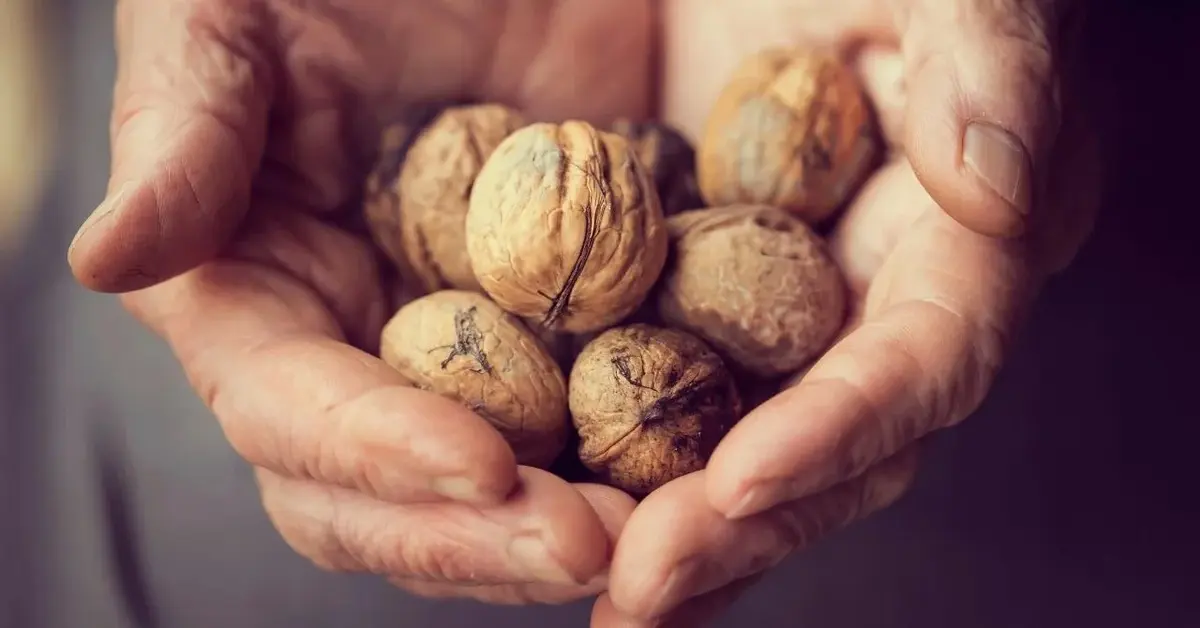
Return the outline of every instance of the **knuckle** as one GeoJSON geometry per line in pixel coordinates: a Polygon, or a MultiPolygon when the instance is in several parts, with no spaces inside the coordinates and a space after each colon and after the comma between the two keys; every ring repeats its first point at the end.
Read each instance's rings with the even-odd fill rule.
{"type": "Polygon", "coordinates": [[[361,564],[346,548],[337,532],[336,508],[332,510],[334,516],[324,520],[303,515],[294,506],[295,495],[291,495],[286,488],[286,481],[267,470],[256,469],[262,503],[269,520],[288,546],[299,555],[307,559],[322,570],[338,573],[361,571],[361,564]]]}
{"type": "Polygon", "coordinates": [[[862,483],[857,511],[853,518],[861,518],[889,507],[902,498],[912,486],[915,480],[919,460],[916,449],[912,447],[898,454],[867,474],[862,483]]]}
{"type": "Polygon", "coordinates": [[[405,573],[414,577],[434,582],[466,584],[482,584],[484,580],[481,576],[477,556],[466,546],[460,543],[438,541],[407,539],[408,542],[397,545],[391,553],[393,573],[405,573]]]}
{"type": "Polygon", "coordinates": [[[851,398],[856,400],[860,420],[843,437],[843,441],[838,448],[841,453],[840,468],[841,478],[856,477],[887,452],[903,435],[895,433],[901,428],[896,424],[904,422],[889,421],[877,404],[872,402],[861,385],[847,382],[851,392],[851,398]]]}

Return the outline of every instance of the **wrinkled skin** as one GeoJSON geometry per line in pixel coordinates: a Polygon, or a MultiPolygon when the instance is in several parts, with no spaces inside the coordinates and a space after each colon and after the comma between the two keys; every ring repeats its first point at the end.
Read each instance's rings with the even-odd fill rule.
{"type": "Polygon", "coordinates": [[[596,603],[593,626],[696,625],[728,604],[766,568],[820,535],[896,500],[912,478],[916,439],[965,418],[981,400],[1045,277],[1067,265],[1089,231],[1095,205],[1088,127],[1076,106],[1062,2],[1047,0],[776,0],[753,3],[705,0],[509,0],[467,5],[445,1],[347,0],[337,3],[237,0],[122,0],[118,5],[119,70],[113,120],[114,162],[107,198],[83,226],[68,255],[77,279],[92,289],[121,293],[128,309],[170,344],[237,451],[256,468],[267,512],[294,549],[326,568],[377,573],[419,595],[472,597],[495,602],[565,601],[605,590],[596,603]],[[518,467],[499,434],[458,404],[412,388],[370,353],[387,311],[367,241],[336,226],[351,211],[381,123],[414,102],[469,96],[514,104],[536,119],[582,118],[598,123],[659,112],[694,139],[727,73],[758,46],[806,41],[858,46],[855,58],[896,150],[836,227],[830,243],[854,290],[853,317],[841,341],[795,386],[748,414],[717,449],[707,469],[665,485],[637,506],[621,492],[518,467]],[[651,68],[656,37],[663,37],[662,73],[651,68]],[[795,417],[816,414],[822,419],[796,427],[795,417]]]}

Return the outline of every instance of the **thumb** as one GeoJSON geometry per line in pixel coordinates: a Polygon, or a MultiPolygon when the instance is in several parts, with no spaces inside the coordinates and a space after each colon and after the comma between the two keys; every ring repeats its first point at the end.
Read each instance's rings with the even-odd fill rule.
{"type": "Polygon", "coordinates": [[[1022,234],[1029,225],[1059,123],[1058,90],[1054,54],[1052,0],[902,0],[908,8],[901,22],[908,94],[905,124],[905,144],[915,172],[930,194],[949,215],[970,229],[991,236],[1012,237],[1022,234]]]}
{"type": "Polygon", "coordinates": [[[118,69],[112,123],[112,167],[106,198],[81,226],[67,256],[77,280],[90,289],[107,292],[122,292],[143,288],[186,271],[213,256],[225,244],[245,213],[252,178],[264,149],[269,90],[265,64],[251,52],[257,23],[252,11],[233,10],[227,2],[162,2],[155,0],[123,0],[117,7],[118,69]]]}

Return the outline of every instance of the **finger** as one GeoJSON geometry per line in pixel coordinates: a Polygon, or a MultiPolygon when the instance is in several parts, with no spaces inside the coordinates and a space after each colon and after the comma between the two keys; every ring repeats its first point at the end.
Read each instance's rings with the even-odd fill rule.
{"type": "Polygon", "coordinates": [[[541,583],[580,586],[603,574],[608,562],[610,543],[604,524],[587,500],[570,485],[546,472],[522,466],[519,487],[505,503],[484,507],[450,503],[438,503],[398,506],[377,501],[357,492],[308,481],[289,479],[261,469],[258,473],[265,508],[273,523],[293,549],[323,568],[445,583],[488,585],[541,583]]]}
{"type": "Polygon", "coordinates": [[[705,489],[707,470],[678,479],[647,497],[631,517],[614,554],[608,591],[615,608],[626,615],[644,618],[660,617],[689,599],[773,567],[796,550],[808,547],[832,532],[894,503],[910,486],[916,471],[916,451],[912,448],[854,479],[821,493],[739,520],[730,520],[707,504],[705,489]]]}
{"type": "Polygon", "coordinates": [[[645,618],[627,615],[616,609],[607,593],[600,595],[594,605],[591,622],[591,628],[698,628],[717,618],[742,595],[745,591],[759,582],[764,574],[760,572],[749,577],[743,578],[721,588],[688,600],[661,617],[645,618]]]}
{"type": "Polygon", "coordinates": [[[165,338],[176,353],[194,387],[217,416],[232,447],[250,463],[286,476],[355,489],[383,500],[406,501],[440,497],[477,503],[500,502],[515,484],[516,464],[512,451],[493,427],[458,403],[408,386],[399,374],[378,359],[346,344],[337,322],[313,292],[286,273],[246,262],[216,261],[156,286],[130,295],[125,301],[133,313],[165,338]]]}
{"type": "Polygon", "coordinates": [[[888,147],[896,152],[903,149],[904,116],[906,109],[907,96],[904,78],[904,56],[897,48],[881,45],[863,46],[854,57],[854,63],[866,93],[873,104],[881,133],[888,147]]]}
{"type": "MultiPolygon", "coordinates": [[[[607,588],[607,569],[582,585],[549,584],[545,583],[488,585],[466,585],[459,583],[436,582],[409,578],[390,578],[393,584],[422,597],[438,599],[452,599],[465,598],[491,604],[514,605],[543,604],[564,604],[595,595],[607,588]]],[[[590,504],[604,526],[611,547],[615,544],[626,521],[634,509],[635,503],[627,494],[613,488],[592,484],[575,484],[575,488],[590,504]]]]}
{"type": "Polygon", "coordinates": [[[1038,206],[1039,182],[1045,175],[1059,123],[1058,88],[1052,37],[1055,27],[1048,0],[895,0],[905,7],[900,17],[907,79],[906,149],[917,173],[938,204],[963,225],[988,236],[1017,236],[1027,229],[1031,211],[1038,206]]]}
{"type": "Polygon", "coordinates": [[[961,421],[980,404],[997,371],[1010,336],[1020,319],[1031,288],[1029,263],[1018,253],[1017,244],[980,235],[958,224],[932,205],[898,241],[877,273],[866,296],[863,322],[814,364],[798,385],[786,390],[748,414],[723,440],[709,461],[709,500],[715,508],[731,517],[742,517],[819,491],[853,477],[931,431],[961,421]]]}
{"type": "Polygon", "coordinates": [[[161,2],[153,0],[124,0],[117,5],[118,72],[112,126],[112,169],[106,198],[80,228],[68,254],[72,269],[80,283],[94,290],[120,292],[144,287],[182,272],[213,256],[229,237],[245,211],[252,175],[263,152],[271,77],[259,52],[251,45],[262,25],[258,10],[249,10],[230,2],[161,2]]]}
{"type": "Polygon", "coordinates": [[[830,252],[846,280],[854,301],[861,302],[879,271],[902,236],[924,214],[935,209],[929,195],[914,174],[907,160],[900,158],[886,163],[867,180],[839,221],[829,242],[830,252]]]}
{"type": "Polygon", "coordinates": [[[536,583],[485,585],[465,585],[396,578],[389,579],[390,583],[412,594],[423,598],[439,600],[452,600],[467,599],[487,604],[510,606],[543,605],[558,605],[572,603],[584,598],[595,596],[605,589],[605,580],[601,577],[593,581],[582,585],[569,585],[536,583]]]}

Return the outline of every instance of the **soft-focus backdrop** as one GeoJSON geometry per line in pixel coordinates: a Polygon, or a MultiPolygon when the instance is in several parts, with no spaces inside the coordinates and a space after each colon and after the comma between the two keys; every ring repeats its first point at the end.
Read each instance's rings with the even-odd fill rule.
{"type": "MultiPolygon", "coordinates": [[[[984,408],[960,428],[935,438],[915,492],[893,509],[784,564],[722,619],[721,626],[806,626],[829,628],[1200,627],[1195,565],[1200,563],[1200,493],[1194,460],[1200,429],[1195,400],[1198,340],[1195,230],[1196,126],[1193,119],[1198,13],[1128,1],[1128,9],[1110,11],[1092,32],[1093,69],[1103,87],[1090,102],[1108,139],[1105,205],[1097,232],[1075,267],[1049,287],[1020,346],[984,408]]],[[[86,293],[71,282],[64,253],[75,227],[101,198],[107,172],[107,128],[112,75],[111,4],[108,0],[5,0],[0,3],[0,399],[0,626],[19,628],[429,626],[585,626],[588,605],[518,610],[416,600],[371,579],[323,574],[293,554],[273,532],[259,506],[249,470],[230,450],[163,345],[125,316],[112,297],[86,293]]]]}

